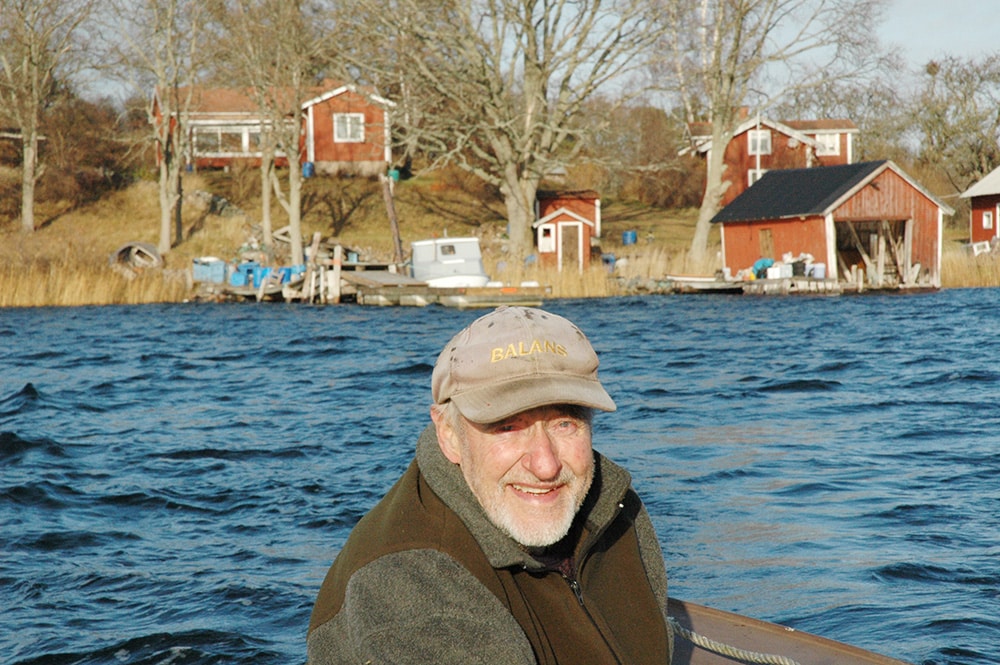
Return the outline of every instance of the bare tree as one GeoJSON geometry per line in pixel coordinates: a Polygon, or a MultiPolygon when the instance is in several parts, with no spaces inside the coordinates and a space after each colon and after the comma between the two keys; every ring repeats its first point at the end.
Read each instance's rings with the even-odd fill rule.
{"type": "Polygon", "coordinates": [[[534,204],[541,178],[570,164],[585,146],[589,127],[579,121],[587,109],[585,101],[614,84],[617,104],[625,104],[643,91],[629,77],[644,69],[657,37],[651,0],[448,0],[432,4],[419,0],[350,0],[341,4],[342,44],[353,44],[355,51],[344,56],[364,80],[378,86],[398,103],[394,128],[404,145],[432,156],[434,165],[453,163],[498,188],[505,200],[512,253],[521,257],[531,253],[534,204]]]}
{"type": "Polygon", "coordinates": [[[30,233],[35,229],[35,186],[45,169],[38,152],[44,113],[58,95],[59,77],[68,78],[74,70],[84,66],[79,38],[93,7],[93,0],[3,0],[0,4],[0,115],[9,117],[19,132],[22,150],[21,205],[21,228],[30,233]]]}
{"type": "Polygon", "coordinates": [[[915,140],[919,161],[924,164],[932,164],[944,174],[955,191],[962,191],[983,177],[1000,163],[1000,57],[997,53],[968,59],[951,56],[929,62],[924,69],[921,86],[914,99],[908,115],[916,132],[915,140]]]}
{"type": "Polygon", "coordinates": [[[218,61],[229,67],[230,78],[245,86],[262,112],[261,147],[262,226],[265,244],[271,241],[270,207],[272,190],[288,217],[291,242],[291,263],[300,264],[305,260],[301,228],[303,165],[305,158],[301,135],[304,120],[303,103],[317,94],[317,74],[321,71],[329,47],[324,30],[324,16],[330,15],[320,3],[307,0],[221,0],[213,6],[220,27],[218,61]],[[287,190],[282,184],[275,166],[275,157],[280,151],[288,160],[287,190]]]}
{"type": "Polygon", "coordinates": [[[693,260],[701,260],[706,254],[711,219],[717,213],[726,186],[723,176],[723,146],[728,144],[738,123],[740,106],[772,104],[796,90],[865,75],[872,71],[878,51],[874,29],[886,0],[685,0],[664,0],[660,15],[670,34],[666,49],[671,55],[673,77],[689,121],[706,120],[712,123],[712,150],[708,153],[707,184],[690,252],[693,260]]]}
{"type": "Polygon", "coordinates": [[[163,255],[183,239],[182,216],[182,174],[189,149],[188,115],[203,64],[206,13],[200,0],[114,0],[112,36],[107,39],[120,64],[128,70],[131,84],[138,90],[144,89],[153,95],[147,114],[159,160],[159,193],[160,223],[158,249],[163,255]]]}
{"type": "Polygon", "coordinates": [[[913,160],[914,154],[912,142],[912,119],[905,110],[910,103],[907,91],[901,87],[898,74],[906,69],[901,60],[888,55],[885,62],[890,65],[867,81],[832,81],[827,86],[796,90],[775,108],[779,118],[849,118],[859,127],[859,139],[854,148],[857,161],[889,158],[900,164],[906,164],[913,160]]]}

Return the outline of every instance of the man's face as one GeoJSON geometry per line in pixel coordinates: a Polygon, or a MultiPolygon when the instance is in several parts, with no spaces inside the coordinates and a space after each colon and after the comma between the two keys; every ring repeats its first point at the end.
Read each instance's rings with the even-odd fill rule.
{"type": "Polygon", "coordinates": [[[594,467],[590,423],[572,407],[552,406],[526,411],[496,423],[479,424],[463,419],[459,427],[452,427],[443,416],[434,416],[439,443],[446,457],[460,466],[467,483],[493,523],[520,544],[531,547],[542,547],[556,543],[567,534],[575,515],[585,498],[593,479],[594,467]]]}

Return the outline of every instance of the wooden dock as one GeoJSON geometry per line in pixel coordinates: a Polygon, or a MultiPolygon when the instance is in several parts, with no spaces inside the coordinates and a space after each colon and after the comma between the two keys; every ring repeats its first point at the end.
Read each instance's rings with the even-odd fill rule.
{"type": "Polygon", "coordinates": [[[839,295],[843,293],[843,285],[836,280],[805,277],[797,277],[770,279],[762,279],[740,282],[743,286],[743,293],[750,295],[770,295],[774,294],[785,295],[799,294],[804,295],[839,295]]]}
{"type": "Polygon", "coordinates": [[[322,257],[319,252],[320,242],[319,234],[315,234],[307,256],[316,257],[289,278],[280,271],[271,271],[254,283],[239,285],[204,281],[196,298],[203,300],[245,300],[299,302],[311,304],[336,304],[348,302],[372,306],[425,306],[434,304],[456,308],[492,308],[502,305],[541,306],[552,289],[533,283],[523,283],[516,286],[499,283],[490,283],[482,287],[433,287],[404,273],[400,265],[393,263],[359,262],[355,253],[348,253],[350,259],[345,261],[343,247],[336,245],[330,247],[330,253],[322,257]]]}

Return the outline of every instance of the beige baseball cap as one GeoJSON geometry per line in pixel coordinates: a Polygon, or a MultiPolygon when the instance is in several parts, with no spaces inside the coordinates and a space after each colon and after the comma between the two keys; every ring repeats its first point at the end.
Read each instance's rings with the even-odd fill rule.
{"type": "Polygon", "coordinates": [[[476,423],[491,423],[530,409],[553,404],[573,404],[614,412],[616,405],[598,380],[598,357],[583,332],[570,321],[560,316],[535,308],[502,306],[476,320],[450,340],[438,357],[432,375],[432,395],[435,403],[454,402],[464,417],[476,423]]]}

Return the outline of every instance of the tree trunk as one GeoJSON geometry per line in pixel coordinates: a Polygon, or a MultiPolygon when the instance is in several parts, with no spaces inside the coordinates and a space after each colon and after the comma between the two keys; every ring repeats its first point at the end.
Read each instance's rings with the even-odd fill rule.
{"type": "Polygon", "coordinates": [[[160,229],[158,245],[158,250],[161,255],[168,253],[171,247],[170,238],[172,215],[174,204],[174,191],[171,186],[170,165],[165,156],[160,164],[159,191],[160,217],[160,229]]]}
{"type": "Polygon", "coordinates": [[[301,220],[302,178],[301,164],[298,159],[293,159],[290,153],[289,158],[289,217],[291,252],[291,265],[300,265],[305,263],[302,234],[301,220]]]}
{"type": "Polygon", "coordinates": [[[174,241],[172,246],[179,246],[183,241],[183,223],[182,212],[183,190],[183,180],[179,165],[178,164],[175,180],[175,187],[173,219],[174,223],[174,241]]]}
{"type": "Polygon", "coordinates": [[[34,208],[37,155],[37,141],[34,136],[24,137],[23,144],[22,182],[21,221],[22,230],[29,233],[35,231],[34,208]]]}
{"type": "Polygon", "coordinates": [[[514,169],[508,169],[508,180],[501,188],[507,210],[508,224],[508,232],[510,240],[510,251],[519,262],[532,254],[534,250],[534,237],[532,225],[534,221],[534,205],[537,192],[538,178],[521,178],[510,172],[514,169]]]}
{"type": "Polygon", "coordinates": [[[689,253],[689,257],[695,265],[704,260],[707,255],[708,240],[711,228],[711,220],[718,212],[720,208],[720,203],[729,183],[723,180],[725,173],[725,149],[731,138],[731,133],[723,130],[716,131],[716,126],[721,127],[725,120],[721,119],[713,124],[713,132],[712,147],[708,154],[707,165],[706,187],[689,253]]]}
{"type": "Polygon", "coordinates": [[[261,188],[261,214],[262,236],[261,241],[266,252],[273,242],[273,231],[271,215],[272,196],[271,183],[272,174],[274,169],[274,153],[272,149],[268,149],[263,152],[260,170],[261,188]]]}

